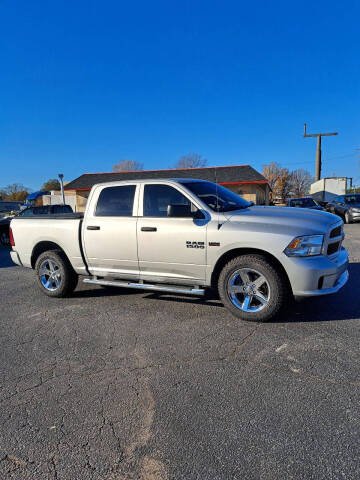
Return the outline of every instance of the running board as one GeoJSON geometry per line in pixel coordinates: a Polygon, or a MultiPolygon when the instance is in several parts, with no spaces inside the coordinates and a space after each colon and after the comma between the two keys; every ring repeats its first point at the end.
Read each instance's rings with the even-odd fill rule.
{"type": "Polygon", "coordinates": [[[166,285],[159,285],[138,283],[110,280],[86,278],[82,282],[92,284],[109,286],[147,290],[155,291],[176,293],[181,294],[200,295],[204,295],[205,290],[200,288],[182,287],[166,285]]]}

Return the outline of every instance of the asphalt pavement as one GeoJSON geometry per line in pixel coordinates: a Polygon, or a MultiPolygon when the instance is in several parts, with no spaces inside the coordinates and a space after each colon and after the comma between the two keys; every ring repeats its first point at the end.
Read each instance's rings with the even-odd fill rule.
{"type": "Polygon", "coordinates": [[[307,300],[293,306],[284,317],[267,324],[252,324],[237,320],[218,301],[161,294],[105,289],[80,283],[73,295],[65,299],[51,299],[41,294],[35,284],[33,271],[13,266],[7,249],[0,249],[0,478],[26,480],[138,480],[197,479],[202,480],[359,479],[360,419],[359,327],[360,311],[360,225],[348,225],[345,243],[351,255],[350,279],[345,288],[335,296],[307,300]]]}

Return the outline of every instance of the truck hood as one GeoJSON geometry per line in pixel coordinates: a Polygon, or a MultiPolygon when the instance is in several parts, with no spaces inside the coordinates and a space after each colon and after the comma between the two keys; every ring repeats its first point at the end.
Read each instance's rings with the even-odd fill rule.
{"type": "Polygon", "coordinates": [[[266,225],[272,230],[276,227],[282,227],[281,230],[293,231],[299,232],[298,235],[311,234],[319,233],[323,234],[327,233],[331,226],[340,221],[339,217],[324,211],[309,209],[289,207],[279,207],[253,206],[246,209],[229,212],[225,214],[227,219],[231,222],[246,222],[248,225],[252,223],[266,225]]]}

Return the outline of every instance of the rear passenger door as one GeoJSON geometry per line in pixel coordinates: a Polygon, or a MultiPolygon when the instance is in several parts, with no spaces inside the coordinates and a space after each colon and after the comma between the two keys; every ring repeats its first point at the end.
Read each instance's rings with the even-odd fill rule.
{"type": "Polygon", "coordinates": [[[84,251],[90,271],[93,275],[134,280],[139,278],[139,267],[137,253],[137,242],[136,233],[138,198],[138,188],[136,184],[114,186],[100,186],[94,191],[90,200],[91,209],[85,216],[83,228],[83,239],[84,251]]]}

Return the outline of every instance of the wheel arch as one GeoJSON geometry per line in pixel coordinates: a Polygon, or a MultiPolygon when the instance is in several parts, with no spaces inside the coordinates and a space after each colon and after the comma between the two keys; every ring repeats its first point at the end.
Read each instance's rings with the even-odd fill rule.
{"type": "Polygon", "coordinates": [[[61,246],[54,242],[48,241],[39,241],[34,247],[32,251],[31,258],[31,266],[34,270],[36,262],[39,256],[43,253],[50,250],[54,250],[61,251],[65,256],[69,262],[69,260],[65,252],[61,246]]]}
{"type": "Polygon", "coordinates": [[[288,291],[292,292],[291,284],[287,273],[284,267],[281,263],[275,256],[268,252],[260,249],[254,248],[236,248],[228,251],[222,254],[217,261],[211,275],[211,287],[216,289],[219,276],[223,268],[228,262],[237,257],[243,255],[256,254],[266,258],[268,262],[279,270],[287,283],[290,290],[288,291]]]}

